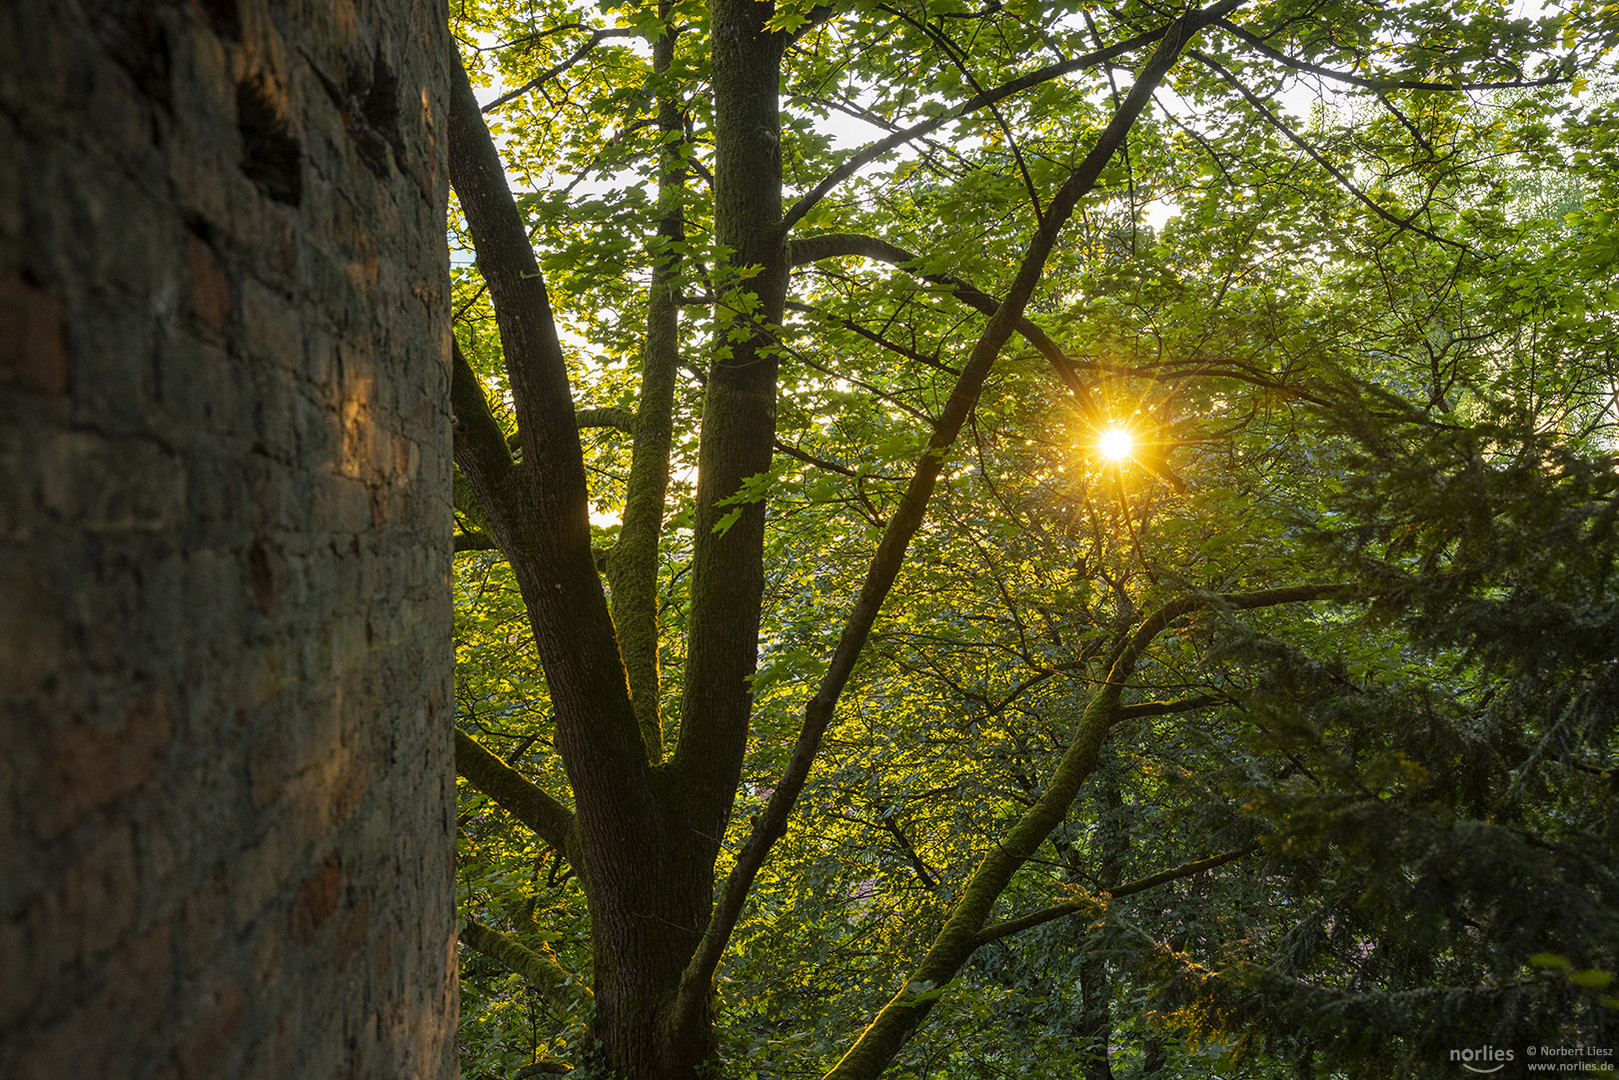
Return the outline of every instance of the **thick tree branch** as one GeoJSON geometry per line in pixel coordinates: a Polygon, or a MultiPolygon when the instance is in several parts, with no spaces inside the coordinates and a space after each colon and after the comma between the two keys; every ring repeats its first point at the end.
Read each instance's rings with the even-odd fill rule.
{"type": "Polygon", "coordinates": [[[576,414],[576,422],[581,429],[590,428],[614,428],[624,433],[634,435],[636,431],[635,414],[626,409],[605,407],[579,410],[576,414]]]}
{"type": "Polygon", "coordinates": [[[670,81],[677,33],[672,24],[672,0],[661,0],[659,11],[666,30],[653,45],[652,86],[658,105],[658,128],[660,137],[657,229],[648,246],[652,265],[637,412],[626,418],[634,440],[620,535],[605,564],[612,591],[612,608],[637,721],[648,761],[657,765],[663,757],[658,614],[658,554],[665,510],[673,435],[673,403],[680,357],[679,267],[677,254],[686,235],[682,200],[687,179],[683,104],[670,81]]]}
{"type": "Polygon", "coordinates": [[[1126,719],[1170,715],[1191,711],[1228,702],[1230,700],[1222,695],[1197,695],[1189,697],[1165,701],[1140,702],[1122,706],[1120,712],[1121,718],[1126,719]]]}
{"type": "MultiPolygon", "coordinates": [[[[494,527],[484,508],[487,500],[481,499],[468,480],[465,468],[458,466],[454,472],[452,498],[455,522],[454,550],[458,552],[473,550],[500,550],[494,527]]],[[[481,391],[477,400],[482,401],[481,391]]],[[[498,438],[498,431],[493,434],[498,438]]]]}
{"type": "Polygon", "coordinates": [[[450,172],[478,255],[478,268],[488,286],[495,309],[526,462],[543,462],[545,487],[565,499],[576,494],[581,514],[585,506],[582,459],[567,373],[546,289],[526,230],[510,192],[501,160],[477,107],[463,69],[457,64],[453,72],[450,117],[450,172]]]}
{"type": "MultiPolygon", "coordinates": [[[[635,420],[634,413],[628,410],[614,407],[604,407],[578,410],[575,415],[577,426],[582,431],[588,429],[611,428],[632,436],[635,432],[635,420]]],[[[507,446],[514,451],[521,451],[521,432],[506,436],[507,446]]]]}
{"type": "Polygon", "coordinates": [[[569,992],[590,995],[590,991],[552,957],[530,948],[515,938],[468,918],[464,921],[460,933],[461,940],[467,945],[514,972],[552,1001],[564,1001],[569,992]]]}
{"type": "Polygon", "coordinates": [[[509,766],[470,735],[456,729],[456,771],[478,790],[489,797],[538,836],[577,865],[573,831],[574,819],[568,808],[509,766]]]}
{"type": "Polygon", "coordinates": [[[1010,920],[987,927],[976,936],[976,944],[980,946],[1043,924],[1073,915],[1094,911],[1109,899],[1118,899],[1233,862],[1259,849],[1259,844],[1255,842],[1244,847],[1181,865],[1135,881],[1105,890],[1096,896],[1083,896],[1010,920]]]}
{"type": "Polygon", "coordinates": [[[507,448],[507,442],[491,412],[479,381],[463,354],[457,341],[452,338],[452,383],[453,453],[462,475],[475,493],[481,511],[492,521],[507,516],[511,509],[504,505],[509,497],[507,488],[517,468],[507,448]]]}

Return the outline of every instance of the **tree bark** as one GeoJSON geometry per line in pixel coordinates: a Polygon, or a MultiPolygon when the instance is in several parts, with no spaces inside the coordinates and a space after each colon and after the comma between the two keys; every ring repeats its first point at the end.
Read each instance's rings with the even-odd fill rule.
{"type": "Polygon", "coordinates": [[[732,253],[720,276],[729,286],[716,315],[716,339],[707,377],[700,436],[686,677],[679,742],[672,762],[693,813],[692,826],[707,833],[717,851],[740,775],[751,709],[748,679],[755,670],[763,584],[764,500],[731,505],[746,480],[769,471],[773,454],[777,368],[774,334],[784,310],[788,271],[785,245],[777,232],[782,210],[778,85],[784,36],[765,30],[775,5],[754,0],[712,0],[712,76],[715,118],[714,216],[717,241],[732,253]]]}
{"type": "Polygon", "coordinates": [[[681,200],[687,174],[682,153],[683,117],[679,93],[667,82],[678,32],[670,24],[671,0],[659,4],[666,31],[653,46],[653,68],[661,143],[659,167],[658,224],[652,246],[652,269],[638,403],[633,427],[634,441],[620,536],[607,558],[607,571],[612,590],[612,610],[631,691],[632,703],[650,763],[660,763],[664,744],[658,659],[659,637],[657,610],[658,553],[669,478],[674,394],[679,358],[679,256],[674,247],[686,238],[681,200]]]}

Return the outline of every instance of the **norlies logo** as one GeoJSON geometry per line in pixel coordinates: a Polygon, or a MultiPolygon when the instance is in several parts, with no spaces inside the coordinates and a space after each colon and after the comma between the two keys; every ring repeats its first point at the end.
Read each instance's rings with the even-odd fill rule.
{"type": "Polygon", "coordinates": [[[1491,1046],[1474,1048],[1456,1049],[1450,1050],[1450,1060],[1461,1064],[1465,1068],[1472,1072],[1486,1074],[1498,1072],[1516,1057],[1512,1049],[1501,1049],[1491,1046]]]}

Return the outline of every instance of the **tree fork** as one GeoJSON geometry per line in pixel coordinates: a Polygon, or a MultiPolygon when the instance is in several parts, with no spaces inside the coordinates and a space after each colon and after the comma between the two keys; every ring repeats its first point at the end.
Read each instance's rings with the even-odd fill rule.
{"type": "MultiPolygon", "coordinates": [[[[479,455],[468,478],[480,498],[517,577],[556,708],[559,747],[573,783],[586,845],[598,827],[614,836],[651,808],[644,749],[630,704],[622,662],[591,549],[582,451],[567,374],[545,286],[496,150],[460,62],[452,66],[449,158],[451,179],[465,214],[495,309],[523,447],[523,462],[517,469],[501,470],[486,437],[476,441],[479,455]],[[624,821],[627,789],[643,792],[641,812],[624,821]]],[[[469,366],[459,361],[453,394],[459,425],[475,421],[481,431],[492,424],[469,366]]]]}
{"type": "MultiPolygon", "coordinates": [[[[633,707],[617,639],[591,551],[582,453],[568,380],[545,287],[497,152],[460,63],[454,65],[450,117],[450,170],[494,304],[521,437],[523,464],[502,472],[487,438],[477,440],[478,457],[467,461],[502,473],[494,483],[471,483],[494,496],[484,503],[519,584],[549,686],[556,718],[557,744],[571,783],[592,930],[596,1009],[592,1027],[613,1070],[631,1080],[693,1077],[710,1050],[706,1026],[673,1031],[660,1004],[671,997],[711,904],[712,858],[703,833],[686,825],[653,770],[633,707]]],[[[487,435],[487,409],[469,398],[478,389],[469,367],[460,363],[456,402],[487,435]]]]}

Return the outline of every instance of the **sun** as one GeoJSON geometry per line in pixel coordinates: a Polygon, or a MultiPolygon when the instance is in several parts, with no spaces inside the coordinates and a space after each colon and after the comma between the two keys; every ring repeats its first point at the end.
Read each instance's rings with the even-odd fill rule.
{"type": "Polygon", "coordinates": [[[1133,436],[1129,430],[1114,426],[1102,432],[1098,440],[1098,449],[1103,456],[1111,460],[1118,461],[1130,456],[1134,441],[1133,436]]]}

